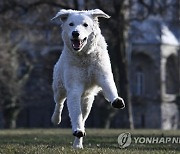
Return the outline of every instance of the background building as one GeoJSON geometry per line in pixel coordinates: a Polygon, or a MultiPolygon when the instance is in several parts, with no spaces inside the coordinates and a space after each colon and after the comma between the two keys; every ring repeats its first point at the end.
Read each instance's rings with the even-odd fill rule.
{"type": "Polygon", "coordinates": [[[151,16],[142,22],[133,22],[132,25],[130,41],[131,43],[131,47],[129,64],[130,68],[131,87],[135,122],[136,127],[152,128],[173,129],[177,129],[179,121],[179,114],[178,105],[176,101],[176,97],[179,91],[179,51],[180,47],[179,42],[180,35],[179,23],[171,21],[164,21],[158,16],[151,16]]]}

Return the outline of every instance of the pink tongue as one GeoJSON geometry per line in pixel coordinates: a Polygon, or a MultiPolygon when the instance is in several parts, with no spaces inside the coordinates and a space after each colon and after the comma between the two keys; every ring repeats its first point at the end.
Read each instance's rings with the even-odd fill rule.
{"type": "Polygon", "coordinates": [[[73,43],[73,47],[77,49],[80,48],[81,44],[79,40],[74,40],[73,43]]]}

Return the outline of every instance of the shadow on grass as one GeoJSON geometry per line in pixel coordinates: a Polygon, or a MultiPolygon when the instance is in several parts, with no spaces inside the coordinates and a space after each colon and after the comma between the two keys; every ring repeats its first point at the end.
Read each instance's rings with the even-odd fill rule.
{"type": "Polygon", "coordinates": [[[64,146],[71,145],[73,138],[71,135],[46,135],[42,134],[44,135],[0,135],[0,145],[12,144],[27,145],[35,145],[33,146],[42,145],[57,146],[61,145],[64,146]]]}

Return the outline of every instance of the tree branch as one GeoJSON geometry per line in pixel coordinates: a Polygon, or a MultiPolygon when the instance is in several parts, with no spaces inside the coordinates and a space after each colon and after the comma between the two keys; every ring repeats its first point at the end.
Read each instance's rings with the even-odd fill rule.
{"type": "Polygon", "coordinates": [[[145,0],[138,0],[138,2],[142,5],[149,11],[151,10],[151,7],[147,4],[143,1],[145,0]]]}
{"type": "Polygon", "coordinates": [[[96,4],[97,7],[108,14],[108,15],[113,16],[112,12],[109,11],[104,9],[103,5],[102,4],[101,0],[94,0],[96,4]]]}
{"type": "Polygon", "coordinates": [[[2,6],[0,10],[0,13],[5,13],[10,10],[15,10],[17,8],[21,8],[21,9],[25,11],[23,12],[28,12],[29,10],[30,9],[40,5],[43,5],[44,4],[56,7],[58,7],[66,9],[68,9],[72,8],[66,5],[60,4],[62,3],[58,3],[51,1],[38,1],[27,5],[27,6],[20,4],[15,1],[14,1],[9,4],[8,3],[2,6]]]}
{"type": "Polygon", "coordinates": [[[73,0],[74,5],[74,9],[78,10],[79,9],[78,0],[73,0]]]}

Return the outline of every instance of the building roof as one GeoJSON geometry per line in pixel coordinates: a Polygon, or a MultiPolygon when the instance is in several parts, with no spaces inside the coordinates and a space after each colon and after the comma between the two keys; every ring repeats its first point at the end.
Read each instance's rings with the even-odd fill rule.
{"type": "Polygon", "coordinates": [[[133,21],[131,24],[130,37],[130,41],[131,39],[132,43],[141,44],[167,44],[176,46],[180,45],[180,27],[176,26],[176,24],[172,24],[172,22],[163,21],[163,19],[159,16],[149,16],[148,18],[142,21],[133,21]]]}

